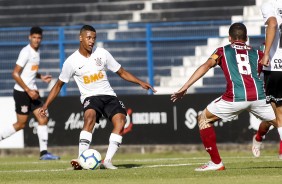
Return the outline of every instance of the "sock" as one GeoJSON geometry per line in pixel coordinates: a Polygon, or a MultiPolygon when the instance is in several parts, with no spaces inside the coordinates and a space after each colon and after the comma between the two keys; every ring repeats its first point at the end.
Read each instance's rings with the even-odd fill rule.
{"type": "Polygon", "coordinates": [[[122,142],[122,136],[121,136],[117,134],[111,133],[109,140],[109,144],[105,159],[104,158],[104,162],[111,162],[111,161],[113,157],[117,151],[119,147],[122,142]]]}
{"type": "Polygon", "coordinates": [[[282,140],[280,140],[279,155],[280,154],[281,156],[282,152],[282,140]]]}
{"type": "Polygon", "coordinates": [[[0,141],[5,139],[9,137],[15,133],[16,131],[13,125],[11,124],[7,126],[3,129],[1,130],[0,131],[0,141]]]}
{"type": "Polygon", "coordinates": [[[280,137],[280,143],[279,154],[282,154],[282,127],[278,127],[277,129],[280,137]]]}
{"type": "Polygon", "coordinates": [[[270,125],[269,127],[269,124],[266,122],[261,122],[261,123],[258,130],[256,134],[256,138],[255,136],[256,141],[261,142],[262,142],[263,139],[266,134],[268,133],[270,125]]]}
{"type": "Polygon", "coordinates": [[[41,156],[47,153],[48,136],[48,126],[46,125],[38,125],[37,129],[37,133],[39,141],[40,155],[41,156]]]}
{"type": "Polygon", "coordinates": [[[82,130],[80,134],[79,143],[79,155],[77,156],[80,156],[82,152],[88,149],[89,149],[91,141],[92,141],[92,133],[88,132],[84,130],[82,130]]]}
{"type": "Polygon", "coordinates": [[[221,159],[217,148],[216,141],[216,136],[215,131],[213,126],[211,126],[211,127],[200,130],[200,135],[204,146],[206,150],[209,154],[211,158],[211,159],[215,164],[219,164],[221,161],[221,159]]]}

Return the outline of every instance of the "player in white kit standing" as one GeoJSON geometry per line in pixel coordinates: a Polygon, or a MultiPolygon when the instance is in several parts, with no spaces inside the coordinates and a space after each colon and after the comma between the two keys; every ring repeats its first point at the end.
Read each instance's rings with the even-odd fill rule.
{"type": "MultiPolygon", "coordinates": [[[[279,158],[282,159],[282,84],[282,40],[281,36],[282,32],[282,0],[272,0],[272,1],[264,3],[261,8],[262,13],[263,17],[266,27],[266,35],[264,52],[264,56],[260,62],[264,65],[264,79],[265,85],[266,99],[267,103],[271,103],[271,105],[275,113],[278,131],[280,137],[280,141],[279,158]]],[[[260,155],[260,149],[262,141],[262,137],[268,132],[270,125],[266,122],[262,122],[257,133],[253,139],[253,146],[252,148],[254,156],[259,157],[260,155]]]]}
{"type": "Polygon", "coordinates": [[[7,126],[5,129],[0,130],[0,141],[10,136],[16,132],[24,128],[30,114],[32,111],[38,122],[37,132],[39,140],[40,154],[40,160],[57,160],[61,158],[48,152],[47,153],[48,134],[48,129],[47,125],[48,121],[48,117],[42,117],[37,114],[37,109],[43,105],[43,101],[41,99],[35,82],[35,78],[41,79],[43,81],[47,83],[51,82],[52,76],[50,75],[42,75],[38,72],[40,61],[40,53],[39,48],[42,40],[42,36],[43,30],[39,27],[31,27],[30,32],[29,39],[30,43],[22,49],[20,53],[12,74],[13,77],[16,82],[13,95],[15,101],[17,118],[17,122],[12,125],[7,126]]]}
{"type": "MultiPolygon", "coordinates": [[[[81,101],[84,111],[84,124],[79,139],[79,156],[84,150],[88,149],[92,140],[92,133],[95,123],[95,122],[99,123],[99,119],[102,115],[107,118],[112,122],[114,127],[110,136],[108,149],[102,165],[107,169],[118,169],[112,163],[112,159],[122,142],[122,133],[126,120],[126,110],[124,104],[120,101],[118,99],[107,78],[106,70],[108,69],[116,73],[125,80],[138,84],[143,88],[147,90],[151,89],[154,93],[157,91],[147,83],[139,79],[125,70],[121,66],[112,56],[108,51],[102,48],[94,46],[96,39],[96,31],[91,25],[85,25],[81,28],[79,37],[80,41],[79,49],[70,56],[67,59],[64,63],[61,73],[58,80],[52,89],[44,105],[39,111],[41,116],[45,116],[47,108],[58,94],[64,84],[69,82],[70,78],[73,77],[78,87],[81,94],[81,101]]],[[[82,169],[79,163],[78,159],[73,159],[71,163],[74,169],[78,170],[82,169]]]]}

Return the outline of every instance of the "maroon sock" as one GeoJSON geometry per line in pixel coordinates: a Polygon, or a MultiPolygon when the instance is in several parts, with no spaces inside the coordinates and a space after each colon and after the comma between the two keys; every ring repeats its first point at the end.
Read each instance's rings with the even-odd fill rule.
{"type": "Polygon", "coordinates": [[[216,136],[215,131],[213,126],[208,128],[200,130],[200,135],[204,146],[206,150],[209,154],[211,158],[211,159],[215,164],[219,164],[221,161],[221,159],[217,148],[216,141],[216,136]]]}
{"type": "Polygon", "coordinates": [[[261,123],[257,132],[256,137],[255,136],[256,141],[261,142],[262,142],[263,136],[266,135],[266,134],[269,130],[269,125],[266,124],[266,122],[261,122],[261,123]]]}

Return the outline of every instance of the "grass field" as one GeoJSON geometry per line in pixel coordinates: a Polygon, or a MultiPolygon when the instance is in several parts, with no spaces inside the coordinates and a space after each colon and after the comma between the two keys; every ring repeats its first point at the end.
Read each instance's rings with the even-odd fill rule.
{"type": "Polygon", "coordinates": [[[88,184],[99,183],[122,184],[140,183],[141,184],[175,184],[200,183],[213,184],[240,183],[249,184],[256,183],[271,184],[282,183],[282,160],[278,160],[276,152],[271,152],[263,153],[263,156],[259,158],[253,158],[251,153],[243,152],[229,152],[225,151],[221,153],[223,161],[226,167],[226,171],[195,172],[194,168],[210,160],[205,152],[189,153],[138,154],[118,154],[113,163],[120,168],[117,170],[103,170],[101,169],[93,171],[81,170],[83,171],[75,171],[71,169],[69,162],[71,158],[70,156],[65,156],[59,161],[39,161],[37,157],[22,157],[10,156],[0,157],[0,183],[23,183],[36,184],[47,183],[66,184],[75,183],[88,184]]]}

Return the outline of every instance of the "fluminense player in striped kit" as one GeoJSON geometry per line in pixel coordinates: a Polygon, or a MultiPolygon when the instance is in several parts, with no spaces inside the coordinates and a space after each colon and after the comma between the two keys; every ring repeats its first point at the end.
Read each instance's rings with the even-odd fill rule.
{"type": "MultiPolygon", "coordinates": [[[[267,103],[271,104],[276,116],[277,126],[278,124],[278,130],[280,137],[279,159],[282,159],[282,84],[282,40],[281,36],[282,30],[282,0],[272,0],[272,1],[264,3],[261,8],[262,13],[263,17],[266,27],[266,37],[265,42],[264,55],[261,61],[263,66],[266,96],[267,103]]],[[[263,137],[269,130],[270,125],[266,122],[261,123],[258,131],[256,135],[254,136],[252,150],[255,157],[260,157],[260,150],[263,138],[263,137]]]]}
{"type": "Polygon", "coordinates": [[[195,169],[195,171],[225,170],[225,168],[218,151],[216,143],[216,134],[213,125],[214,122],[220,120],[220,119],[229,121],[233,119],[244,110],[248,111],[264,121],[267,121],[276,126],[275,115],[271,105],[266,103],[263,85],[263,80],[259,78],[258,71],[262,67],[259,62],[263,56],[262,52],[254,49],[247,45],[246,46],[247,36],[247,30],[244,24],[240,23],[233,23],[229,29],[229,38],[230,44],[217,48],[207,61],[197,69],[180,90],[171,95],[171,99],[174,103],[177,100],[182,98],[186,93],[188,88],[194,84],[199,79],[211,68],[219,65],[223,71],[227,82],[226,90],[224,94],[220,97],[211,102],[198,118],[198,123],[200,131],[200,135],[204,146],[211,158],[209,162],[200,167],[195,169]]]}

